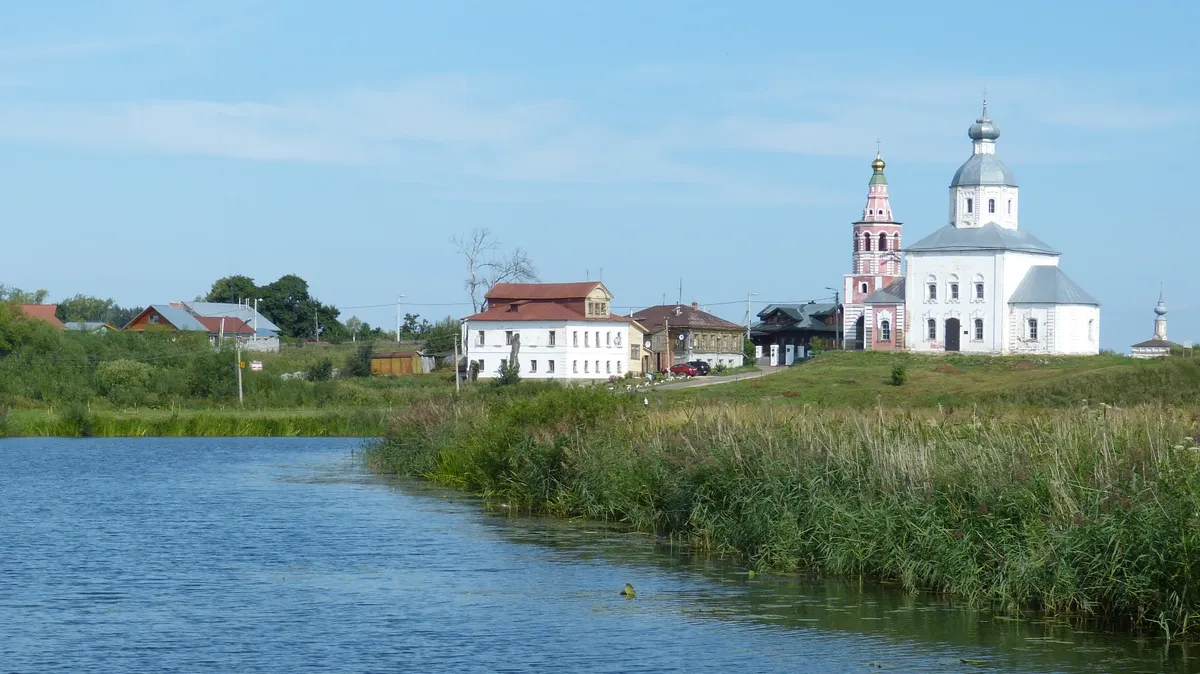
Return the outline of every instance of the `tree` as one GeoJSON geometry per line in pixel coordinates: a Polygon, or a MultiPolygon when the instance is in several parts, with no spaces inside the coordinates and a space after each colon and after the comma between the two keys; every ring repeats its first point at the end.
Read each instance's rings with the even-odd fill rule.
{"type": "Polygon", "coordinates": [[[369,344],[363,344],[353,353],[348,356],[344,370],[344,375],[348,377],[369,377],[371,374],[372,346],[369,344]]]}
{"type": "Polygon", "coordinates": [[[125,308],[120,306],[111,298],[103,299],[86,295],[78,294],[72,297],[59,301],[56,316],[62,321],[66,323],[94,321],[109,323],[118,327],[124,326],[135,317],[142,312],[143,308],[125,308]]]}
{"type": "Polygon", "coordinates": [[[502,243],[487,229],[473,229],[467,237],[453,237],[451,242],[463,256],[467,265],[467,277],[463,284],[470,297],[475,313],[480,310],[481,296],[496,283],[507,282],[532,282],[537,280],[536,268],[525,251],[518,247],[507,254],[496,255],[502,243]]]}
{"type": "Polygon", "coordinates": [[[19,304],[43,304],[48,296],[48,291],[44,289],[40,289],[35,291],[26,291],[18,288],[0,284],[0,303],[19,304]]]}
{"type": "Polygon", "coordinates": [[[460,333],[460,322],[452,316],[448,316],[434,324],[423,334],[424,340],[423,349],[430,353],[442,353],[452,351],[460,333]]]}
{"type": "Polygon", "coordinates": [[[354,337],[362,330],[363,322],[357,316],[353,316],[345,322],[345,326],[348,332],[354,337]]]}
{"type": "Polygon", "coordinates": [[[407,313],[403,316],[403,321],[401,327],[401,336],[410,338],[419,334],[419,323],[418,325],[419,314],[407,313]]]}
{"type": "Polygon", "coordinates": [[[204,296],[203,301],[225,303],[240,303],[248,299],[252,300],[259,297],[259,289],[252,278],[242,275],[234,275],[219,279],[214,282],[208,294],[204,296]]]}
{"type": "Polygon", "coordinates": [[[203,301],[236,303],[246,299],[260,298],[259,311],[279,327],[284,336],[301,339],[319,336],[326,341],[339,341],[349,337],[350,333],[337,319],[340,313],[336,307],[323,304],[311,296],[307,281],[297,275],[288,274],[265,286],[257,286],[252,278],[240,274],[222,278],[215,281],[203,301]]]}

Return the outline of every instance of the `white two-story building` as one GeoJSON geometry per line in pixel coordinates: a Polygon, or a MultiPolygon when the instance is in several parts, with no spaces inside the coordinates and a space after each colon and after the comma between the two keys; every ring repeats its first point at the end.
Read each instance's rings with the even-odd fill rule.
{"type": "Polygon", "coordinates": [[[479,379],[495,378],[513,356],[514,348],[522,379],[599,380],[624,376],[628,371],[640,375],[649,361],[645,348],[645,330],[635,320],[611,313],[612,295],[601,282],[530,284],[500,283],[488,290],[484,311],[463,319],[463,340],[467,361],[478,365],[479,379]]]}

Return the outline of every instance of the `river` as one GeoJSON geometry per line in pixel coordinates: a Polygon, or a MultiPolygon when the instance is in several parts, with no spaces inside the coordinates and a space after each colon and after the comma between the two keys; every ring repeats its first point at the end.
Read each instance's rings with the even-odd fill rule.
{"type": "Polygon", "coordinates": [[[1014,621],[969,610],[951,601],[909,595],[893,588],[791,576],[750,576],[733,562],[688,554],[643,536],[595,525],[487,513],[479,502],[410,482],[377,478],[363,471],[354,452],[362,441],[319,439],[142,439],[0,439],[0,672],[740,672],[1184,672],[1200,666],[1183,646],[1038,621],[1014,621]],[[618,595],[626,581],[638,590],[632,601],[618,595]]]}

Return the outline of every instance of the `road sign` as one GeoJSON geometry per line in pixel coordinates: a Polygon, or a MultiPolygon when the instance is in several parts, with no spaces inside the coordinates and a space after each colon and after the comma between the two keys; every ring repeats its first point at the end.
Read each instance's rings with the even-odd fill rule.
{"type": "Polygon", "coordinates": [[[263,365],[261,361],[250,361],[250,370],[258,372],[263,370],[263,365]]]}

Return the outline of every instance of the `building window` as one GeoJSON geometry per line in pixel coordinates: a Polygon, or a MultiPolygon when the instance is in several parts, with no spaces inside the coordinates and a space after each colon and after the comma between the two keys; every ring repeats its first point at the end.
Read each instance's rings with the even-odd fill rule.
{"type": "Polygon", "coordinates": [[[937,324],[936,320],[931,318],[927,322],[927,336],[929,341],[936,341],[936,336],[937,324]]]}
{"type": "Polygon", "coordinates": [[[530,363],[530,373],[536,373],[537,371],[537,360],[531,360],[530,363]]]}
{"type": "Polygon", "coordinates": [[[616,364],[617,370],[617,374],[622,374],[622,365],[621,361],[617,361],[617,366],[616,364]]]}
{"type": "Polygon", "coordinates": [[[550,332],[549,330],[548,346],[556,346],[556,331],[552,330],[550,332]]]}
{"type": "Polygon", "coordinates": [[[973,213],[973,199],[969,198],[966,201],[966,212],[969,214],[973,213]]]}
{"type": "Polygon", "coordinates": [[[486,372],[485,365],[485,360],[481,358],[477,361],[478,363],[480,373],[481,372],[486,372]]]}
{"type": "Polygon", "coordinates": [[[611,361],[606,361],[605,364],[605,372],[607,373],[611,373],[611,361]]]}
{"type": "Polygon", "coordinates": [[[600,372],[600,361],[596,359],[595,364],[595,372],[598,373],[600,372]]]}
{"type": "Polygon", "coordinates": [[[620,347],[622,343],[622,336],[620,332],[618,332],[615,336],[614,340],[614,344],[618,347],[620,347]]]}
{"type": "Polygon", "coordinates": [[[590,333],[585,331],[584,334],[584,347],[590,347],[590,333]]]}
{"type": "Polygon", "coordinates": [[[865,281],[860,284],[860,292],[863,293],[867,293],[868,289],[868,285],[865,281]]]}
{"type": "Polygon", "coordinates": [[[505,332],[505,345],[511,345],[513,340],[513,331],[510,330],[505,332]]]}
{"type": "Polygon", "coordinates": [[[477,346],[485,346],[485,332],[481,329],[477,334],[477,346]]]}
{"type": "Polygon", "coordinates": [[[1028,339],[1031,341],[1038,341],[1038,322],[1036,318],[1030,318],[1028,321],[1028,339]]]}
{"type": "Polygon", "coordinates": [[[953,302],[959,300],[959,284],[955,282],[949,283],[950,293],[950,298],[953,302]]]}
{"type": "Polygon", "coordinates": [[[547,373],[552,374],[555,372],[555,361],[550,359],[547,363],[547,373]]]}
{"type": "Polygon", "coordinates": [[[507,368],[507,359],[501,359],[500,371],[501,370],[503,370],[507,368]]]}
{"type": "Polygon", "coordinates": [[[589,373],[590,361],[588,361],[584,360],[584,373],[589,373]]]}
{"type": "Polygon", "coordinates": [[[988,202],[988,212],[991,213],[995,213],[995,199],[989,199],[988,202]]]}
{"type": "Polygon", "coordinates": [[[868,252],[871,251],[871,235],[868,233],[863,233],[863,250],[868,252]]]}
{"type": "Polygon", "coordinates": [[[889,320],[886,319],[882,321],[880,326],[881,330],[881,341],[885,342],[889,342],[891,339],[891,328],[889,320]]]}
{"type": "MultiPolygon", "coordinates": [[[[596,330],[595,335],[595,343],[597,348],[599,348],[601,343],[600,340],[600,332],[596,330]]],[[[597,372],[598,370],[598,364],[597,366],[597,372]]]]}
{"type": "Polygon", "coordinates": [[[879,236],[878,245],[878,250],[882,251],[886,251],[888,249],[887,242],[887,235],[882,232],[879,236]]]}
{"type": "Polygon", "coordinates": [[[1008,199],[1007,206],[1007,210],[1009,215],[1013,214],[1012,213],[1012,201],[1008,199]]]}
{"type": "Polygon", "coordinates": [[[1095,319],[1090,319],[1088,323],[1088,337],[1089,341],[1096,341],[1095,323],[1095,319]]]}
{"type": "Polygon", "coordinates": [[[937,287],[936,283],[927,283],[927,299],[931,301],[936,301],[937,297],[937,287]]]}
{"type": "Polygon", "coordinates": [[[149,316],[149,323],[154,324],[158,324],[159,322],[159,317],[157,314],[153,314],[149,316]]]}
{"type": "Polygon", "coordinates": [[[893,235],[892,240],[892,250],[896,251],[900,250],[900,236],[898,233],[893,235]]]}
{"type": "Polygon", "coordinates": [[[984,284],[981,282],[975,282],[975,299],[980,300],[984,300],[984,284]]]}
{"type": "Polygon", "coordinates": [[[572,362],[572,373],[578,373],[578,361],[574,360],[572,362]]]}
{"type": "Polygon", "coordinates": [[[853,238],[853,243],[854,251],[857,252],[861,249],[860,248],[859,238],[855,235],[853,238]]]}
{"type": "Polygon", "coordinates": [[[984,326],[983,319],[977,318],[974,321],[974,333],[976,341],[982,341],[984,337],[984,326]]]}
{"type": "Polygon", "coordinates": [[[579,335],[578,331],[573,331],[573,346],[578,348],[579,344],[579,338],[578,340],[579,335]]]}
{"type": "Polygon", "coordinates": [[[612,345],[612,336],[611,332],[607,332],[605,333],[606,341],[606,347],[611,347],[612,345]]]}

